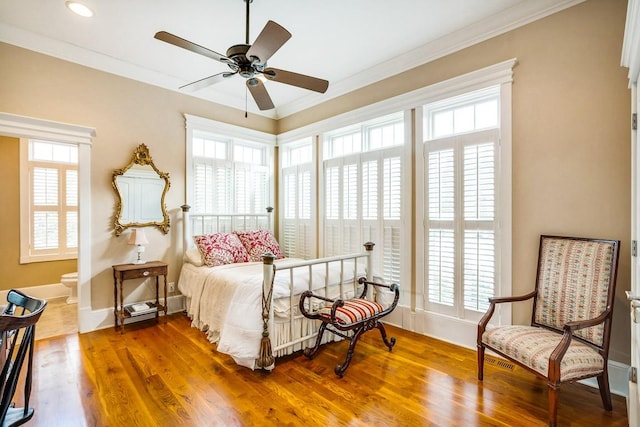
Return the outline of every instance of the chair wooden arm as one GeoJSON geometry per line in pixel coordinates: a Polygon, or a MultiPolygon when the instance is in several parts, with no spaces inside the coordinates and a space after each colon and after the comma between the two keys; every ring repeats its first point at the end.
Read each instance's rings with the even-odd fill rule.
{"type": "Polygon", "coordinates": [[[500,297],[495,297],[489,298],[490,303],[499,304],[497,303],[515,302],[524,301],[532,298],[536,295],[536,291],[533,291],[527,294],[518,296],[500,297]]]}
{"type": "Polygon", "coordinates": [[[571,332],[589,327],[595,326],[605,321],[610,315],[611,310],[609,308],[598,316],[594,318],[566,323],[563,327],[563,329],[566,333],[567,330],[571,331],[571,332]]]}
{"type": "Polygon", "coordinates": [[[495,297],[489,298],[490,305],[478,324],[477,344],[481,345],[482,334],[485,332],[486,326],[489,322],[494,313],[497,304],[513,302],[518,302],[525,301],[532,298],[536,296],[536,291],[533,291],[524,295],[504,297],[495,297]]]}

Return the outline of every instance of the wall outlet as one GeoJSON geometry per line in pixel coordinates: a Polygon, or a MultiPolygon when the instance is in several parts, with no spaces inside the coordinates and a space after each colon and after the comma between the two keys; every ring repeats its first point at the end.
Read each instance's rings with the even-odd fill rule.
{"type": "Polygon", "coordinates": [[[167,288],[168,292],[175,292],[175,282],[170,282],[167,284],[167,288]]]}

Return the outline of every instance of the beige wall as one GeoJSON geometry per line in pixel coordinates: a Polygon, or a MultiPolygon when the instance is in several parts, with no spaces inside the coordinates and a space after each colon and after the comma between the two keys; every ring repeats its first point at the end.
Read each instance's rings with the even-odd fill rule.
{"type": "Polygon", "coordinates": [[[19,188],[20,170],[19,166],[20,150],[20,139],[0,136],[0,182],[3,183],[0,195],[2,202],[0,206],[0,233],[2,237],[0,245],[0,271],[2,271],[2,280],[0,284],[0,290],[8,290],[14,288],[21,288],[46,284],[60,283],[60,278],[62,274],[76,271],[76,260],[72,260],[19,264],[20,248],[20,193],[19,188]]]}
{"type": "MultiPolygon", "coordinates": [[[[128,261],[133,252],[125,243],[126,237],[113,238],[112,225],[114,197],[110,184],[111,171],[126,164],[134,148],[140,143],[147,143],[157,167],[171,174],[172,187],[166,199],[173,227],[167,237],[156,231],[146,233],[152,242],[145,255],[170,262],[170,280],[176,280],[179,255],[178,207],[184,202],[184,112],[272,133],[282,133],[319,120],[515,57],[519,61],[514,70],[513,99],[513,285],[515,294],[527,291],[533,286],[539,234],[550,233],[620,239],[622,246],[614,322],[612,357],[622,362],[629,362],[629,323],[624,291],[630,288],[630,132],[629,127],[630,93],[627,88],[626,69],[619,66],[626,11],[626,0],[589,0],[584,3],[469,48],[276,122],[253,115],[245,120],[242,112],[90,69],[0,43],[0,111],[95,127],[97,132],[92,151],[92,216],[93,220],[92,305],[95,309],[112,305],[111,264],[128,261]]],[[[515,317],[521,321],[526,316],[519,311],[515,317]]]]}

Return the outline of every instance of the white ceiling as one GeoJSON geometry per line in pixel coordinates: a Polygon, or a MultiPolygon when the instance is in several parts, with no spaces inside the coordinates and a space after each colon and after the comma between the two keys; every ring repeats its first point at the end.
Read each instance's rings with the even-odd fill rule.
{"type": "MultiPolygon", "coordinates": [[[[264,83],[277,108],[259,113],[250,95],[246,94],[244,78],[237,76],[189,95],[244,110],[247,95],[247,111],[275,118],[283,117],[514,28],[579,3],[584,0],[346,0],[253,0],[250,9],[250,43],[254,40],[269,19],[277,22],[292,33],[292,38],[270,58],[269,66],[327,79],[330,83],[328,92],[321,94],[275,82],[264,83]]],[[[62,0],[1,0],[0,5],[0,41],[150,84],[173,90],[185,84],[227,70],[226,65],[154,39],[156,31],[164,30],[223,54],[231,45],[245,43],[245,0],[83,0],[96,14],[91,18],[82,18],[70,12],[62,0]]]]}

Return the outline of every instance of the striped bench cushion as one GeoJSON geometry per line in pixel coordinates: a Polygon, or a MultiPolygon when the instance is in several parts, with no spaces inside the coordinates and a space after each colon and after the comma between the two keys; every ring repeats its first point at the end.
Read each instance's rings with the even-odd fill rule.
{"type": "MultiPolygon", "coordinates": [[[[365,299],[354,298],[356,299],[349,299],[344,301],[344,305],[336,309],[336,321],[342,324],[351,324],[374,316],[383,311],[382,305],[374,301],[370,301],[365,299]]],[[[331,319],[331,313],[332,305],[327,305],[319,311],[319,315],[327,319],[331,319]]]]}
{"type": "MultiPolygon", "coordinates": [[[[520,325],[495,327],[486,330],[482,337],[482,342],[543,375],[548,378],[549,357],[561,340],[562,335],[542,328],[520,325]]],[[[604,359],[595,349],[577,340],[573,339],[561,363],[561,382],[582,377],[586,375],[594,375],[603,371],[604,359]]]]}

